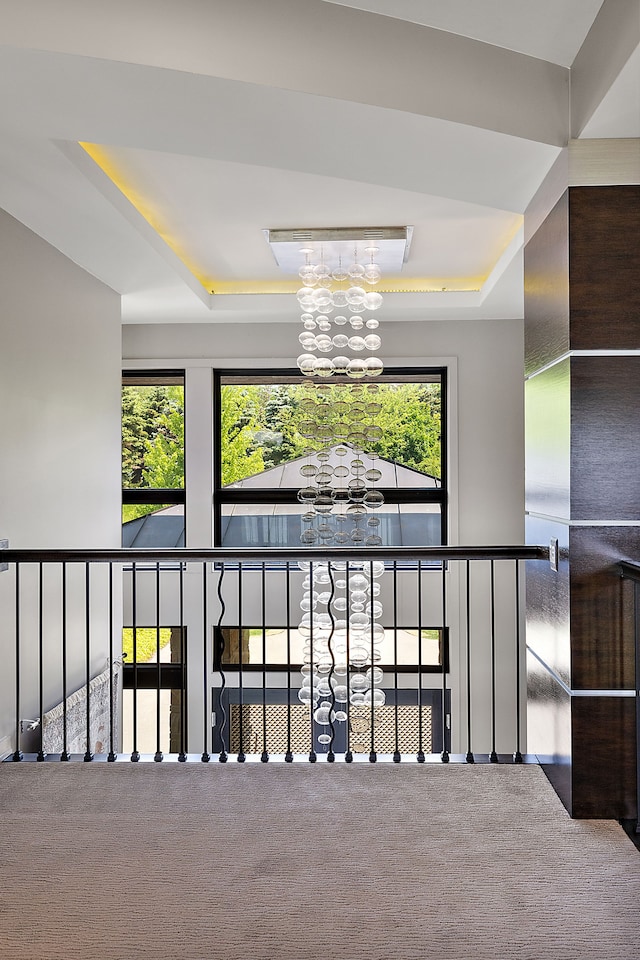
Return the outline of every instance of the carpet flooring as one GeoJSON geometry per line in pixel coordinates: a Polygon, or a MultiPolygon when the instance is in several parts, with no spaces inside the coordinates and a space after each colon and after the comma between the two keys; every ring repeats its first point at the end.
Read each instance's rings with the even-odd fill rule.
{"type": "Polygon", "coordinates": [[[410,960],[636,960],[640,955],[640,854],[615,821],[571,821],[537,766],[377,764],[230,764],[4,764],[0,766],[0,957],[13,960],[410,960]]]}

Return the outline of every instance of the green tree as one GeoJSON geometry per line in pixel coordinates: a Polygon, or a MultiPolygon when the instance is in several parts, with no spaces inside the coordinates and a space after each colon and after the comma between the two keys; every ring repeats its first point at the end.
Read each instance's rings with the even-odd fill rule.
{"type": "Polygon", "coordinates": [[[372,447],[380,456],[439,478],[441,474],[441,443],[440,388],[438,384],[382,384],[377,396],[382,409],[376,416],[376,424],[382,429],[382,436],[372,447]]]}
{"type": "Polygon", "coordinates": [[[145,442],[145,453],[143,473],[147,486],[155,488],[180,488],[184,486],[184,411],[183,388],[176,386],[165,387],[165,407],[157,418],[155,434],[145,442]]]}
{"type": "Polygon", "coordinates": [[[264,442],[264,459],[267,466],[288,461],[302,455],[308,447],[320,449],[322,441],[313,437],[304,437],[301,432],[303,421],[312,419],[326,427],[328,438],[336,436],[339,426],[348,416],[349,408],[355,404],[365,407],[373,402],[381,407],[376,413],[364,416],[364,421],[375,425],[381,432],[380,438],[368,444],[368,449],[378,455],[439,478],[441,471],[441,449],[440,384],[402,383],[398,384],[379,384],[375,396],[361,390],[353,391],[350,384],[324,384],[322,394],[316,396],[317,405],[312,406],[313,413],[309,413],[309,394],[303,385],[282,385],[264,388],[263,403],[256,413],[256,419],[263,425],[254,436],[264,442]]]}
{"type": "Polygon", "coordinates": [[[184,424],[183,419],[183,388],[176,386],[133,386],[124,388],[122,394],[122,487],[164,486],[160,479],[161,473],[169,474],[167,459],[171,457],[174,462],[175,483],[166,485],[182,485],[176,479],[184,474],[183,455],[184,424]],[[154,455],[154,444],[158,435],[168,442],[164,446],[164,458],[159,452],[154,455]],[[178,467],[182,457],[182,470],[178,467]]]}
{"type": "Polygon", "coordinates": [[[224,486],[261,472],[265,466],[262,451],[256,444],[256,433],[263,425],[260,420],[260,389],[256,386],[247,385],[242,387],[226,386],[221,387],[220,431],[221,435],[221,479],[224,486]]]}

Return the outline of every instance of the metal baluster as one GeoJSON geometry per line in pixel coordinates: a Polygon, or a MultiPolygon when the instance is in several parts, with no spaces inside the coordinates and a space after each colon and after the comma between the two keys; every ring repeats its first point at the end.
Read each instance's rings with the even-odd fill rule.
{"type": "Polygon", "coordinates": [[[90,728],[90,685],[91,675],[90,642],[90,562],[85,563],[85,611],[86,669],[86,750],[83,760],[90,763],[93,759],[93,754],[91,749],[90,728]]]}
{"type": "Polygon", "coordinates": [[[515,560],[516,621],[516,748],[513,757],[514,763],[523,763],[523,757],[521,751],[521,691],[520,668],[520,608],[519,561],[515,560]]]}
{"type": "MultiPolygon", "coordinates": [[[[116,756],[114,749],[114,724],[113,693],[113,634],[114,626],[113,603],[113,563],[109,561],[109,615],[108,619],[109,627],[109,752],[107,758],[107,762],[115,762],[116,756]]],[[[66,680],[65,682],[65,699],[66,697],[66,680]]]]}
{"type": "Polygon", "coordinates": [[[374,764],[377,760],[377,754],[375,748],[375,698],[374,669],[375,665],[374,652],[375,652],[374,639],[375,619],[373,605],[374,601],[373,590],[374,578],[373,561],[369,562],[369,578],[370,582],[369,587],[370,623],[370,646],[371,672],[370,695],[371,699],[370,720],[371,729],[370,734],[370,748],[369,761],[374,764]]]}
{"type": "Polygon", "coordinates": [[[635,833],[640,835],[640,590],[638,582],[634,580],[634,635],[635,657],[635,695],[636,717],[636,817],[635,833]]]}
{"type": "Polygon", "coordinates": [[[335,754],[333,749],[333,745],[335,740],[335,732],[334,715],[336,702],[333,681],[335,666],[335,658],[332,643],[335,626],[335,619],[332,607],[335,594],[335,583],[331,566],[331,562],[328,562],[327,567],[330,583],[330,594],[327,607],[330,621],[330,630],[327,643],[329,653],[331,660],[331,665],[328,677],[328,681],[330,686],[330,697],[329,720],[330,734],[331,738],[327,755],[327,762],[333,763],[335,760],[335,754]]]}
{"type": "Polygon", "coordinates": [[[261,570],[261,605],[262,627],[262,733],[263,747],[261,757],[261,762],[268,762],[269,756],[267,749],[267,720],[266,697],[266,570],[265,563],[263,560],[261,570]]]}
{"type": "Polygon", "coordinates": [[[243,672],[243,654],[242,650],[243,640],[242,590],[243,580],[243,571],[242,562],[238,563],[238,609],[239,631],[239,741],[239,752],[237,758],[238,762],[245,762],[246,757],[244,750],[243,723],[244,705],[243,672]]]}
{"type": "MultiPolygon", "coordinates": [[[[309,640],[310,650],[310,689],[311,697],[309,706],[310,710],[310,728],[311,742],[309,756],[309,762],[315,763],[317,759],[317,755],[314,748],[314,699],[316,687],[314,676],[314,652],[313,648],[314,642],[314,612],[312,603],[310,614],[310,636],[309,640]]],[[[309,563],[309,575],[311,596],[313,596],[314,586],[314,579],[313,562],[309,563]]]]}
{"type": "Polygon", "coordinates": [[[472,731],[471,708],[471,683],[470,660],[470,563],[468,559],[465,561],[466,569],[466,684],[467,714],[467,745],[466,762],[471,764],[475,762],[472,750],[472,731]]]}
{"type": "Polygon", "coordinates": [[[446,619],[447,602],[446,579],[446,563],[444,559],[441,562],[442,619],[440,645],[440,655],[443,679],[442,694],[442,707],[441,711],[442,727],[442,742],[441,761],[448,764],[450,757],[447,748],[447,684],[446,679],[447,673],[446,669],[447,665],[446,661],[447,653],[447,632],[446,619]]]}
{"type": "Polygon", "coordinates": [[[137,641],[137,565],[133,561],[132,568],[132,641],[133,663],[133,705],[132,714],[133,730],[131,762],[138,762],[140,759],[140,754],[137,748],[137,714],[138,674],[137,641]]]}
{"type": "Polygon", "coordinates": [[[285,762],[289,763],[293,762],[293,756],[291,748],[291,622],[290,603],[291,599],[290,592],[290,562],[287,560],[285,573],[286,577],[285,589],[286,611],[287,660],[287,747],[285,755],[285,762]]]}
{"type": "Polygon", "coordinates": [[[397,562],[393,561],[393,634],[394,656],[394,704],[395,746],[393,757],[393,761],[397,763],[401,762],[401,755],[399,747],[399,722],[398,685],[398,607],[397,562]]]}
{"type": "Polygon", "coordinates": [[[41,762],[45,760],[44,745],[43,746],[44,734],[44,674],[43,651],[43,564],[39,561],[38,586],[38,659],[39,681],[38,685],[39,693],[39,750],[36,757],[37,761],[41,762]]]}
{"type": "Polygon", "coordinates": [[[346,683],[347,687],[346,722],[346,743],[345,762],[349,763],[353,762],[353,755],[350,745],[350,712],[351,706],[350,695],[351,691],[350,686],[350,610],[349,598],[350,594],[349,588],[350,568],[349,561],[346,561],[345,570],[347,607],[346,610],[346,660],[347,672],[346,683]]]}
{"type": "Polygon", "coordinates": [[[156,751],[154,757],[154,762],[161,762],[163,759],[163,754],[161,748],[161,738],[160,734],[161,718],[161,673],[160,650],[160,563],[156,562],[155,566],[156,606],[155,608],[156,618],[155,630],[156,634],[156,655],[157,659],[156,666],[156,751]]]}
{"type": "Polygon", "coordinates": [[[70,760],[70,755],[68,751],[67,684],[67,599],[66,562],[62,562],[62,676],[63,698],[62,702],[63,714],[63,748],[60,757],[60,761],[66,762],[70,760]]]}
{"type": "Polygon", "coordinates": [[[15,750],[12,758],[14,762],[19,762],[23,760],[23,754],[20,748],[21,727],[20,718],[20,695],[21,691],[20,674],[20,642],[21,638],[20,631],[20,564],[16,561],[15,568],[15,712],[15,750]]]}
{"type": "Polygon", "coordinates": [[[226,763],[228,758],[225,746],[225,736],[227,716],[223,701],[223,697],[226,684],[226,679],[223,667],[223,663],[225,648],[225,642],[222,624],[226,608],[222,592],[222,584],[226,568],[222,562],[218,579],[217,592],[220,608],[216,634],[216,659],[221,681],[218,697],[218,705],[221,721],[218,730],[221,744],[221,748],[218,759],[222,763],[226,763]]]}
{"type": "Polygon", "coordinates": [[[490,581],[491,585],[490,596],[491,628],[491,725],[492,747],[489,759],[491,763],[498,763],[498,756],[496,750],[496,658],[495,635],[495,567],[493,558],[490,562],[490,581]]]}
{"type": "Polygon", "coordinates": [[[424,763],[426,758],[423,748],[423,674],[422,651],[422,570],[421,561],[418,559],[418,569],[417,573],[418,579],[417,591],[418,597],[418,745],[417,762],[424,763]]]}
{"type": "Polygon", "coordinates": [[[205,560],[202,565],[203,613],[203,733],[203,750],[201,756],[201,761],[207,764],[210,760],[210,755],[208,751],[209,734],[208,729],[211,724],[211,714],[209,710],[209,695],[208,690],[209,686],[208,663],[208,614],[207,591],[207,564],[205,560]]]}
{"type": "Polygon", "coordinates": [[[180,751],[178,757],[178,762],[187,762],[187,700],[186,696],[187,686],[187,648],[185,635],[184,614],[184,565],[181,561],[179,569],[179,613],[181,680],[180,699],[180,751]]]}

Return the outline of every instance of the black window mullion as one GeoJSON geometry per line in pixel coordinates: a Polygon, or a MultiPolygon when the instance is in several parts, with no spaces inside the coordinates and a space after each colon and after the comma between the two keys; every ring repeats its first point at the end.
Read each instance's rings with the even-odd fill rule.
{"type": "Polygon", "coordinates": [[[122,493],[122,499],[123,503],[137,504],[158,503],[167,503],[184,504],[186,500],[185,488],[162,488],[138,487],[136,488],[123,488],[122,493]]]}

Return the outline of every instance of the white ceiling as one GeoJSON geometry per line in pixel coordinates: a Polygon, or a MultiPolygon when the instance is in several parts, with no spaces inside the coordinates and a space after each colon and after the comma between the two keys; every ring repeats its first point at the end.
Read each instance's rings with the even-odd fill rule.
{"type": "MultiPolygon", "coordinates": [[[[0,0],[4,46],[0,48],[0,87],[11,95],[0,98],[0,206],[122,295],[124,323],[296,320],[295,299],[279,291],[293,283],[279,272],[262,234],[265,228],[409,225],[415,228],[409,261],[389,288],[412,291],[387,295],[385,319],[508,318],[522,316],[522,214],[567,140],[569,70],[603,0],[459,0],[455,3],[403,0],[343,4],[327,0],[211,0],[167,0],[160,15],[154,0],[116,0],[88,5],[72,0],[32,0],[27,7],[0,0]],[[77,143],[101,144],[109,177],[77,143]]],[[[635,118],[625,106],[639,67],[637,55],[623,71],[587,127],[584,136],[639,136],[596,131],[631,129],[635,118]]]]}
{"type": "Polygon", "coordinates": [[[440,0],[325,0],[325,1],[419,24],[471,38],[564,66],[571,66],[604,0],[508,0],[456,0],[444,3],[440,0]]]}

